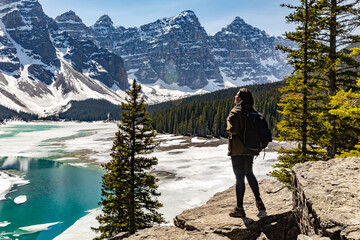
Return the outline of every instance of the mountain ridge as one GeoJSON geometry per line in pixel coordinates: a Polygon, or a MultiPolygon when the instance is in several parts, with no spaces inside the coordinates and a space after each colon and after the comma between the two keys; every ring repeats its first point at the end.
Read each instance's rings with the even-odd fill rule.
{"type": "MultiPolygon", "coordinates": [[[[87,28],[91,38],[100,46],[123,57],[126,68],[130,77],[138,79],[141,83],[153,85],[162,85],[167,88],[178,89],[184,88],[188,91],[194,91],[201,89],[211,91],[253,83],[263,83],[281,80],[286,75],[291,72],[291,68],[286,63],[286,56],[275,48],[277,44],[293,46],[291,42],[280,37],[271,36],[264,31],[250,25],[238,16],[227,26],[213,36],[209,35],[201,25],[195,13],[190,10],[186,10],[172,17],[167,17],[136,27],[125,28],[121,26],[116,26],[108,16],[106,16],[107,22],[111,22],[111,25],[102,24],[101,30],[105,31],[108,27],[107,34],[105,39],[103,32],[98,34],[93,25],[87,28]],[[191,75],[186,71],[191,69],[191,75]]],[[[63,32],[71,30],[63,28],[63,32]]],[[[101,22],[101,16],[97,23],[101,22]]]]}

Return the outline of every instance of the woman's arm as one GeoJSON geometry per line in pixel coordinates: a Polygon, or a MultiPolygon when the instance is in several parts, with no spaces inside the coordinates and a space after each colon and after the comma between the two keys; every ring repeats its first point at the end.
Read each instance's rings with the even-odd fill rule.
{"type": "Polygon", "coordinates": [[[235,108],[231,110],[227,119],[227,129],[226,127],[227,132],[233,135],[235,135],[240,134],[243,128],[243,120],[240,115],[241,113],[240,109],[237,109],[235,108]]]}

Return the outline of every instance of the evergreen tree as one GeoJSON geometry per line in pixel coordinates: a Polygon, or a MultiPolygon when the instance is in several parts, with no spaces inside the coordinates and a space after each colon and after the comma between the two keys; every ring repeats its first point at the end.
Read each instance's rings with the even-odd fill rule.
{"type": "Polygon", "coordinates": [[[313,160],[320,160],[325,152],[317,146],[318,131],[325,128],[323,118],[319,112],[319,102],[323,101],[324,97],[320,94],[323,90],[322,85],[322,81],[318,78],[322,60],[323,60],[319,50],[320,43],[316,40],[322,27],[318,24],[319,16],[319,9],[316,0],[301,0],[299,6],[287,5],[282,5],[295,10],[287,16],[287,21],[298,24],[296,31],[285,33],[286,38],[297,43],[298,48],[292,49],[287,47],[279,46],[279,48],[288,54],[289,62],[294,68],[293,73],[285,79],[286,85],[279,90],[282,94],[279,105],[281,108],[280,112],[284,118],[278,125],[280,132],[280,140],[287,141],[294,141],[298,143],[297,148],[288,149],[282,148],[278,151],[280,155],[278,159],[280,162],[275,165],[275,169],[271,172],[271,176],[275,177],[280,181],[286,184],[290,185],[291,181],[291,167],[297,163],[313,160]]]}
{"type": "MultiPolygon", "coordinates": [[[[352,133],[352,137],[343,139],[344,144],[350,145],[348,151],[343,151],[338,155],[339,157],[360,156],[360,94],[358,89],[351,89],[346,92],[343,88],[335,94],[337,95],[331,96],[330,106],[332,108],[329,112],[338,119],[340,119],[342,123],[346,123],[347,128],[349,133],[352,133]]],[[[360,48],[353,48],[353,55],[360,55],[360,48]]],[[[360,77],[357,81],[357,85],[360,89],[360,77]]]]}
{"type": "Polygon", "coordinates": [[[287,33],[285,37],[298,43],[298,49],[281,48],[289,54],[290,62],[294,67],[294,73],[286,79],[287,86],[282,89],[283,96],[280,104],[282,108],[281,113],[286,117],[278,126],[282,134],[280,139],[299,142],[298,148],[292,149],[281,149],[279,161],[271,175],[286,183],[290,183],[290,169],[295,163],[313,160],[329,159],[343,152],[356,151],[356,145],[358,141],[359,126],[358,121],[348,115],[344,109],[354,110],[349,102],[353,103],[354,94],[359,88],[356,84],[358,73],[355,68],[360,65],[350,54],[349,50],[344,47],[351,43],[359,41],[359,37],[352,34],[352,30],[358,25],[356,19],[360,19],[358,5],[360,0],[300,0],[301,5],[296,7],[289,5],[285,5],[296,10],[287,17],[288,21],[298,24],[297,31],[293,33],[287,33]]]}
{"type": "Polygon", "coordinates": [[[325,59],[323,66],[323,70],[322,74],[327,91],[328,99],[325,106],[327,110],[326,114],[329,122],[329,127],[324,136],[321,137],[326,140],[318,144],[327,149],[327,155],[330,159],[342,151],[349,151],[354,147],[345,138],[353,138],[351,130],[343,120],[337,116],[332,114],[330,110],[334,107],[329,105],[331,98],[336,95],[338,91],[354,89],[359,88],[355,85],[358,74],[355,68],[359,66],[359,62],[354,59],[350,54],[350,50],[346,48],[349,44],[360,41],[359,35],[353,34],[353,30],[358,27],[359,11],[359,4],[360,0],[318,0],[318,4],[321,9],[319,24],[323,27],[318,39],[322,44],[320,49],[325,59]]]}
{"type": "Polygon", "coordinates": [[[134,80],[130,91],[126,91],[127,95],[125,102],[121,104],[122,114],[122,120],[118,126],[119,130],[116,134],[111,154],[112,158],[110,162],[103,165],[107,172],[102,178],[102,197],[99,203],[102,207],[103,212],[97,219],[101,225],[97,228],[93,228],[96,232],[100,232],[101,236],[95,239],[101,239],[111,237],[120,232],[128,232],[133,235],[136,230],[150,227],[156,224],[164,223],[163,217],[156,210],[162,206],[155,198],[161,194],[157,192],[156,178],[147,172],[157,164],[157,159],[154,157],[146,157],[146,154],[151,153],[157,145],[154,142],[155,132],[152,127],[150,118],[147,111],[144,103],[144,99],[140,96],[141,86],[134,80]]]}

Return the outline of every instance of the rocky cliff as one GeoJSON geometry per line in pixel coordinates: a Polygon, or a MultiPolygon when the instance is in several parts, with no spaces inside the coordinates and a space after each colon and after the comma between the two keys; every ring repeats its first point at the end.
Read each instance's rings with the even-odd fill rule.
{"type": "Polygon", "coordinates": [[[360,239],[360,158],[352,158],[343,159],[335,159],[324,162],[309,162],[297,165],[293,169],[293,190],[294,211],[302,233],[309,235],[318,235],[328,237],[335,240],[350,240],[360,239]]]}
{"type": "MultiPolygon", "coordinates": [[[[293,169],[293,193],[274,180],[265,180],[259,181],[260,190],[267,211],[257,211],[251,190],[247,185],[246,190],[244,206],[247,216],[243,218],[230,218],[227,213],[233,208],[236,201],[234,187],[215,195],[204,205],[193,209],[187,210],[175,217],[174,222],[175,226],[157,227],[139,231],[135,234],[125,239],[133,240],[142,239],[211,239],[272,240],[290,239],[299,240],[360,240],[360,176],[359,172],[360,166],[360,158],[335,159],[325,162],[310,162],[296,165],[293,169]]],[[[119,235],[116,239],[124,239],[119,235]]]]}

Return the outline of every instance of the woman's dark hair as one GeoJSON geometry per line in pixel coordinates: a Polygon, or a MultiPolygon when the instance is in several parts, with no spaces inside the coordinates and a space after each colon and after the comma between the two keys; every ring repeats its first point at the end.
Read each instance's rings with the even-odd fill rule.
{"type": "Polygon", "coordinates": [[[242,107],[246,105],[252,107],[254,106],[254,100],[251,92],[246,88],[242,88],[238,91],[237,95],[240,99],[240,104],[242,107]]]}

